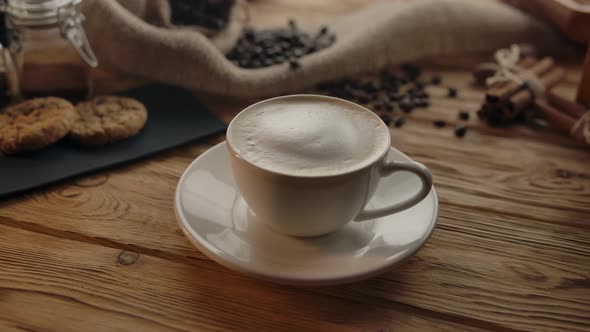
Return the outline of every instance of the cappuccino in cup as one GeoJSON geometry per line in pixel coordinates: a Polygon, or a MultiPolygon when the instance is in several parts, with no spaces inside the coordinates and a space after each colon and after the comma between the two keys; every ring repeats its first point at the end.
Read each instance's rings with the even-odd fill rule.
{"type": "Polygon", "coordinates": [[[429,193],[432,183],[430,172],[420,163],[387,161],[386,157],[390,147],[390,131],[377,115],[362,106],[337,98],[314,95],[293,95],[269,99],[255,104],[240,112],[229,125],[226,143],[230,153],[233,175],[239,190],[254,216],[277,231],[285,234],[299,236],[316,236],[334,231],[351,221],[362,221],[380,217],[406,209],[421,201],[429,193]],[[402,170],[412,172],[420,178],[422,185],[414,196],[404,202],[395,202],[390,206],[372,210],[364,210],[365,206],[370,199],[380,178],[394,172],[402,170]]]}

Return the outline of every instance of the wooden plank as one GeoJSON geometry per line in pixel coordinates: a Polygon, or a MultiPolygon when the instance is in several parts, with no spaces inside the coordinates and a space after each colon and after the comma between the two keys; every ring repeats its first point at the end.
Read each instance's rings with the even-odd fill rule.
{"type": "MultiPolygon", "coordinates": [[[[528,317],[532,312],[513,313],[513,307],[523,311],[527,305],[535,310],[536,321],[545,326],[547,331],[580,330],[578,325],[587,323],[590,296],[588,292],[590,235],[574,227],[548,223],[539,225],[537,221],[497,212],[448,204],[442,201],[440,227],[424,250],[406,266],[367,283],[365,287],[354,286],[358,291],[351,294],[338,292],[334,295],[354,298],[361,293],[369,299],[375,296],[430,310],[485,320],[511,328],[526,329],[532,322],[528,317]],[[569,311],[568,318],[578,320],[571,323],[556,321],[557,307],[569,311]],[[497,289],[501,294],[497,297],[486,293],[497,289]]],[[[195,258],[203,258],[180,233],[172,216],[171,199],[169,206],[160,202],[170,199],[173,191],[166,180],[157,180],[172,175],[174,167],[154,167],[157,163],[149,167],[150,171],[159,176],[152,179],[142,171],[143,167],[134,166],[127,170],[113,171],[108,181],[96,187],[81,188],[72,186],[43,195],[52,204],[45,204],[45,209],[53,205],[63,207],[51,213],[60,216],[47,222],[47,210],[29,211],[26,224],[15,219],[2,218],[0,222],[33,230],[121,248],[135,250],[177,261],[198,264],[195,258]],[[154,192],[132,188],[134,184],[149,180],[154,192]],[[109,208],[98,209],[101,205],[109,208]]],[[[447,193],[441,193],[442,199],[454,193],[450,188],[447,193]]],[[[459,192],[457,196],[464,200],[469,196],[459,192]]]]}
{"type": "Polygon", "coordinates": [[[483,214],[477,211],[453,207],[442,211],[441,223],[430,242],[404,267],[363,283],[322,291],[333,295],[351,298],[381,298],[443,312],[494,322],[502,326],[526,331],[588,331],[590,327],[590,261],[589,234],[555,225],[546,230],[529,225],[523,227],[524,220],[507,220],[501,215],[483,214]]]}
{"type": "Polygon", "coordinates": [[[334,331],[418,330],[423,331],[483,331],[482,329],[367,304],[354,300],[346,300],[310,293],[301,289],[273,285],[238,276],[211,262],[203,261],[193,266],[148,256],[30,232],[0,225],[0,330],[29,331],[49,330],[62,331],[192,331],[196,330],[283,331],[321,330],[334,331]]]}

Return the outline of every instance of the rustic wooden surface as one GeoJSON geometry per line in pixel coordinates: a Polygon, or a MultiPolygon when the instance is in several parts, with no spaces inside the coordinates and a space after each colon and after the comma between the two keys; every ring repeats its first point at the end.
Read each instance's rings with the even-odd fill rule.
{"type": "MultiPolygon", "coordinates": [[[[441,203],[439,225],[429,243],[407,263],[373,279],[345,286],[314,288],[280,286],[239,275],[211,261],[191,245],[177,226],[173,210],[173,193],[180,175],[196,156],[223,139],[222,135],[132,164],[69,181],[0,202],[0,331],[191,331],[195,330],[350,331],[590,331],[590,149],[546,128],[518,127],[498,130],[479,124],[474,115],[483,93],[472,87],[468,64],[462,66],[427,66],[427,76],[434,71],[443,75],[444,83],[460,88],[459,99],[446,99],[441,91],[432,91],[432,108],[410,114],[406,127],[392,130],[393,145],[432,169],[441,203]],[[441,118],[455,124],[459,108],[472,112],[468,134],[462,139],[454,138],[451,127],[435,130],[430,121],[441,118]]],[[[253,2],[253,18],[261,25],[278,23],[281,16],[306,17],[301,2],[253,2]]],[[[208,96],[200,96],[212,111],[229,121],[236,112],[252,101],[234,101],[208,96]]],[[[360,1],[333,1],[314,6],[309,19],[318,20],[355,8],[360,1]]],[[[573,97],[579,76],[580,62],[568,65],[568,78],[559,91],[573,97]]],[[[117,87],[134,83],[104,76],[106,81],[117,87]]]]}

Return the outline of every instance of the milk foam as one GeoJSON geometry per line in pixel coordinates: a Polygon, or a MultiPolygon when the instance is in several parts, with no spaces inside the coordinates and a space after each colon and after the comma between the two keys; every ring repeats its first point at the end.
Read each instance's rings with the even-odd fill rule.
{"type": "Polygon", "coordinates": [[[233,148],[246,160],[260,167],[279,173],[307,176],[327,175],[340,173],[361,167],[371,162],[382,153],[389,142],[389,132],[380,120],[357,106],[336,100],[310,96],[295,96],[282,99],[271,100],[260,104],[240,114],[232,124],[227,135],[233,148]]]}

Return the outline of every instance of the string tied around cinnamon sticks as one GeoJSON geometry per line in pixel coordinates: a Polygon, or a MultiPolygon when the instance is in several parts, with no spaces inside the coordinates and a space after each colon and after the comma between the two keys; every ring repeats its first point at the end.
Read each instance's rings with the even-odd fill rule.
{"type": "Polygon", "coordinates": [[[487,88],[485,99],[478,114],[479,118],[490,125],[494,126],[507,125],[524,121],[529,121],[534,115],[530,107],[536,99],[542,99],[545,92],[550,89],[562,80],[565,73],[562,67],[556,66],[554,60],[550,57],[545,57],[538,59],[520,54],[517,47],[512,47],[508,50],[497,52],[498,57],[510,63],[514,62],[516,56],[519,56],[516,66],[522,69],[519,73],[518,79],[494,79],[492,85],[487,88]],[[523,81],[532,77],[536,77],[527,82],[523,81]],[[533,91],[534,86],[539,91],[533,91]],[[535,83],[537,79],[540,83],[535,83]]]}
{"type": "Polygon", "coordinates": [[[512,81],[520,86],[525,85],[530,88],[535,96],[541,95],[545,89],[543,83],[538,76],[534,72],[519,64],[521,60],[521,54],[520,45],[514,44],[507,48],[497,50],[494,55],[495,63],[491,63],[487,64],[488,68],[494,68],[496,73],[486,79],[486,85],[489,87],[497,83],[509,81],[512,81]]]}
{"type": "Polygon", "coordinates": [[[584,140],[588,144],[590,144],[590,111],[587,111],[584,115],[577,120],[574,125],[571,129],[570,134],[573,136],[577,136],[584,140]]]}

